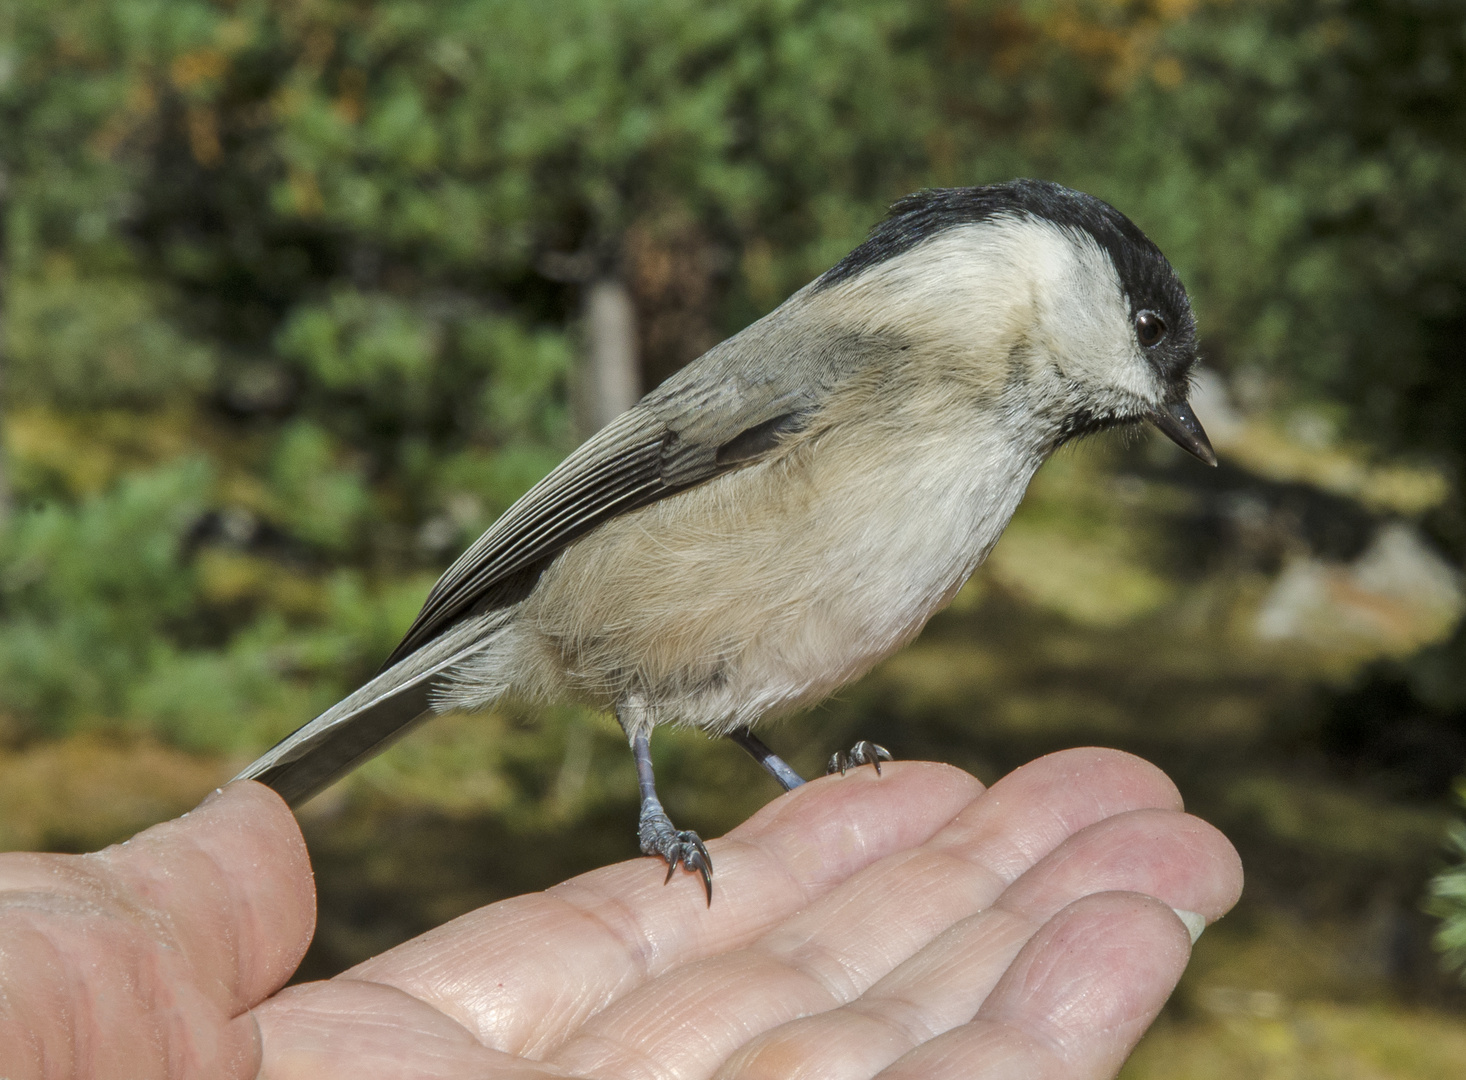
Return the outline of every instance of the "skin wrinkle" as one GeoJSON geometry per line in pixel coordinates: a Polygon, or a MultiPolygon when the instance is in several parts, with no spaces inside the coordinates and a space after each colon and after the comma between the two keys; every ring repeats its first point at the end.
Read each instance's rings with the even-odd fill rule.
{"type": "MultiPolygon", "coordinates": [[[[133,1032],[144,1032],[149,1050],[170,1078],[197,1074],[202,1062],[219,1063],[223,1045],[216,1039],[212,1054],[198,1043],[198,1037],[206,1038],[216,1030],[210,1020],[223,1020],[223,1010],[190,978],[197,970],[177,949],[167,946],[151,950],[138,948],[136,941],[129,941],[128,956],[131,962],[123,981],[124,997],[137,1001],[143,1022],[132,1026],[133,1032]]],[[[104,1002],[113,1000],[106,986],[96,987],[92,976],[94,943],[84,940],[84,955],[74,969],[90,990],[101,989],[104,1002]]],[[[94,1022],[90,1026],[105,1030],[106,1022],[94,1022]]],[[[106,1016],[106,1006],[98,1002],[98,1012],[106,1016]]],[[[94,992],[89,1000],[97,1003],[98,995],[94,992]]],[[[81,1075],[92,1075],[90,1069],[81,1075]]]]}
{"type": "MultiPolygon", "coordinates": [[[[1084,828],[1044,860],[1000,898],[995,906],[1006,907],[1033,903],[1032,895],[1052,894],[1055,883],[1065,884],[1076,877],[1096,892],[1120,889],[1156,896],[1171,906],[1209,905],[1176,886],[1184,884],[1188,876],[1177,869],[1202,852],[1209,863],[1225,862],[1225,870],[1240,872],[1240,865],[1225,838],[1209,824],[1178,811],[1140,809],[1116,814],[1084,828]]],[[[1218,898],[1219,905],[1199,914],[1215,918],[1236,900],[1236,896],[1218,898]]]]}
{"type": "Polygon", "coordinates": [[[755,944],[750,951],[818,990],[823,996],[827,1004],[813,1012],[824,1012],[850,1000],[849,993],[855,985],[855,979],[847,980],[844,986],[827,976],[825,972],[793,955],[781,954],[755,944]]]}
{"type": "MultiPolygon", "coordinates": [[[[928,945],[933,950],[940,949],[943,938],[952,937],[952,955],[945,959],[939,958],[933,975],[944,966],[951,968],[956,962],[958,953],[972,951],[976,945],[988,958],[986,969],[995,975],[991,982],[971,985],[980,1005],[1012,960],[1042,926],[1042,922],[1022,914],[994,907],[980,911],[956,924],[928,945]]],[[[924,1006],[916,1005],[908,994],[897,993],[898,1000],[910,1002],[921,1011],[924,1026],[935,1033],[951,1029],[954,1022],[939,1020],[934,1011],[935,1005],[924,1006]]],[[[884,1002],[887,991],[881,987],[883,980],[873,987],[874,995],[867,999],[872,1006],[884,1002]]],[[[899,987],[911,981],[911,976],[899,973],[899,968],[890,981],[894,987],[899,987]]]]}
{"type": "Polygon", "coordinates": [[[984,1038],[971,1040],[972,1046],[963,1046],[953,1053],[927,1055],[921,1047],[911,1054],[922,1061],[914,1067],[900,1061],[882,1074],[882,1080],[906,1079],[923,1080],[933,1069],[949,1073],[956,1064],[980,1056],[995,1080],[1076,1080],[1067,1062],[1057,1064],[1063,1068],[1049,1068],[1057,1063],[1036,1060],[1033,1044],[1019,1033],[1017,1040],[1000,1038],[1000,1034],[1007,1029],[1007,1025],[974,1022],[974,1027],[983,1029],[984,1038]]]}
{"type": "Polygon", "coordinates": [[[937,1000],[946,1009],[951,990],[951,978],[959,973],[965,986],[972,983],[974,972],[981,973],[984,965],[974,966],[974,959],[986,962],[994,953],[994,947],[1006,947],[1015,932],[1022,938],[1013,948],[1019,948],[1028,935],[1028,928],[1024,920],[994,919],[994,909],[986,909],[958,921],[944,930],[899,966],[888,972],[849,1007],[858,1011],[879,1011],[890,998],[922,1010],[924,1026],[935,1028],[950,1026],[950,1021],[940,1023],[933,1009],[937,1000]]]}
{"type": "MultiPolygon", "coordinates": [[[[249,883],[269,880],[257,857],[242,866],[221,862],[215,842],[204,842],[193,832],[169,827],[169,832],[183,843],[179,849],[160,856],[156,837],[125,849],[115,847],[87,857],[115,877],[119,887],[110,890],[110,898],[124,906],[130,920],[147,928],[161,945],[177,954],[197,980],[201,973],[207,973],[199,987],[218,991],[209,999],[229,1016],[241,1015],[252,1000],[278,985],[298,961],[305,942],[283,934],[258,912],[249,883]],[[171,902],[181,886],[196,895],[206,891],[209,900],[196,905],[196,911],[208,915],[179,925],[171,902]],[[253,951],[259,960],[247,966],[240,936],[242,926],[250,928],[261,947],[253,951]]],[[[301,855],[298,832],[289,854],[301,855]]],[[[204,814],[212,798],[199,808],[204,814]]],[[[279,805],[274,796],[263,797],[279,805]]]]}
{"type": "MultiPolygon", "coordinates": [[[[779,859],[769,848],[764,837],[757,836],[751,839],[725,837],[718,847],[721,852],[724,843],[730,843],[741,846],[760,858],[767,869],[778,873],[796,899],[795,904],[796,909],[807,907],[814,897],[811,888],[794,873],[789,862],[779,859]]],[[[821,892],[824,888],[820,882],[815,884],[815,893],[821,892]]]]}
{"type": "MultiPolygon", "coordinates": [[[[257,925],[261,924],[247,900],[235,886],[235,878],[210,850],[195,843],[194,852],[210,867],[209,881],[215,884],[215,892],[222,893],[225,902],[212,910],[227,916],[216,920],[211,927],[210,948],[222,950],[224,962],[222,967],[216,962],[207,966],[218,973],[212,981],[226,995],[222,1001],[230,1006],[245,998],[245,986],[258,980],[246,977],[244,969],[245,961],[237,928],[246,918],[257,925]]],[[[238,1015],[244,1011],[242,1007],[232,1015],[238,1015]]],[[[160,912],[160,918],[167,918],[166,913],[160,912]]]]}
{"type": "Polygon", "coordinates": [[[695,963],[673,976],[672,984],[659,988],[650,1000],[637,1003],[640,1011],[647,1014],[641,1025],[624,1023],[617,1018],[573,1039],[555,1060],[599,1075],[613,1062],[588,1051],[598,1045],[627,1048],[628,1056],[641,1057],[630,1046],[646,1038],[640,1028],[659,1025],[659,1011],[653,1006],[670,995],[683,1009],[705,1003],[709,1016],[716,1015],[721,1022],[661,1033],[650,1044],[679,1063],[672,1075],[691,1075],[707,1064],[715,1066],[757,1032],[744,1021],[738,1005],[745,997],[765,994],[767,987],[778,986],[778,998],[785,1005],[775,1025],[826,1011],[829,1000],[826,988],[816,979],[779,958],[749,949],[717,955],[695,963]],[[687,1049],[688,1034],[698,1039],[703,1051],[699,1056],[687,1049]]]}
{"type": "MultiPolygon", "coordinates": [[[[80,1014],[85,1015],[84,1003],[87,999],[72,996],[67,990],[75,988],[69,977],[71,973],[61,951],[41,927],[34,925],[30,918],[25,918],[19,931],[8,931],[4,937],[17,943],[16,953],[22,962],[30,959],[33,948],[45,957],[38,966],[50,976],[46,983],[52,992],[47,994],[47,1007],[63,1014],[59,1028],[68,1035],[63,1050],[67,1055],[56,1075],[65,1075],[74,1072],[80,1050],[77,1037],[80,1026],[80,1014]],[[20,937],[28,929],[29,950],[20,937]]],[[[48,1057],[49,1045],[42,1036],[34,1056],[39,1060],[40,1075],[45,1076],[52,1068],[52,1061],[48,1057]]]]}
{"type": "MultiPolygon", "coordinates": [[[[391,984],[374,980],[359,978],[346,973],[333,977],[332,982],[354,983],[385,992],[389,994],[406,996],[432,1010],[434,1014],[447,1020],[461,1030],[465,1037],[478,1045],[492,1050],[472,1028],[464,1024],[441,1007],[425,1000],[411,992],[391,984]]],[[[397,1025],[389,1025],[387,1021],[366,1017],[366,1023],[376,1023],[384,1028],[397,1025]]]]}
{"type": "Polygon", "coordinates": [[[896,995],[881,998],[879,1002],[867,1000],[863,997],[848,1004],[844,1007],[864,1021],[876,1023],[895,1032],[900,1039],[908,1046],[920,1045],[940,1032],[927,1017],[928,1010],[908,998],[896,995]],[[893,1010],[892,1005],[899,1007],[893,1010]]]}
{"type": "MultiPolygon", "coordinates": [[[[600,1044],[608,1049],[603,1058],[605,1066],[615,1062],[618,1080],[622,1078],[643,1080],[683,1080],[675,1071],[664,1068],[648,1054],[637,1053],[619,1041],[608,1036],[591,1034],[582,1037],[591,1049],[600,1044]],[[627,1070],[628,1064],[634,1064],[645,1070],[639,1074],[627,1070]]],[[[595,1075],[576,1069],[570,1075],[578,1077],[595,1075]]],[[[614,1074],[602,1073],[601,1075],[609,1076],[614,1074]]]]}
{"type": "MultiPolygon", "coordinates": [[[[782,819],[788,817],[813,789],[812,784],[781,797],[765,823],[765,828],[748,839],[737,837],[738,842],[752,845],[772,868],[778,871],[798,893],[797,908],[805,907],[828,891],[829,884],[825,877],[815,876],[806,879],[794,874],[794,865],[809,866],[811,854],[820,859],[819,866],[827,865],[821,856],[829,838],[816,834],[822,830],[809,829],[790,834],[776,827],[782,819]],[[787,847],[790,840],[795,841],[799,849],[797,856],[781,857],[771,843],[780,840],[780,848],[787,847]]],[[[926,842],[948,822],[934,826],[932,834],[922,837],[920,842],[926,842]]],[[[869,841],[859,846],[860,853],[870,852],[871,848],[869,841]]],[[[872,864],[862,859],[856,873],[872,864]]],[[[849,778],[858,783],[864,780],[863,775],[849,778]]],[[[827,819],[822,828],[831,824],[827,819]]],[[[850,827],[847,820],[841,826],[850,827]]],[[[838,781],[844,785],[846,777],[838,781]]]]}
{"type": "Polygon", "coordinates": [[[484,1048],[469,1031],[398,988],[378,982],[339,977],[328,982],[293,987],[262,1008],[274,1044],[285,1043],[290,1049],[268,1062],[260,1080],[324,1080],[411,1076],[417,1077],[465,1075],[464,1065],[472,1065],[472,1074],[500,1076],[512,1068],[514,1075],[529,1077],[563,1076],[563,1072],[550,1066],[525,1063],[494,1050],[484,1048]],[[351,1024],[353,1049],[362,1056],[353,1067],[333,1068],[342,1056],[332,1044],[331,1033],[344,1017],[351,1024]],[[400,1051],[404,1038],[414,1047],[410,1064],[400,1051]],[[438,1061],[450,1068],[434,1073],[429,1066],[438,1061]]]}
{"type": "MultiPolygon", "coordinates": [[[[598,993],[584,995],[588,1009],[576,1015],[575,1026],[581,1026],[602,1012],[624,996],[659,973],[654,959],[659,951],[651,942],[643,926],[635,936],[643,944],[632,950],[632,938],[619,930],[590,906],[577,903],[573,890],[566,889],[567,894],[560,897],[561,901],[577,912],[580,918],[602,929],[620,948],[620,952],[633,960],[632,968],[612,987],[602,987],[598,993]]],[[[624,902],[593,889],[582,887],[590,904],[607,904],[627,916],[624,923],[634,926],[639,924],[624,902]]],[[[531,1056],[546,1057],[565,1042],[564,1038],[549,1040],[541,1036],[527,1045],[525,1052],[531,1056]]],[[[541,1022],[542,1027],[549,1028],[551,1017],[547,1015],[541,1022]]],[[[573,1030],[571,1023],[557,1025],[563,1030],[573,1030]]]]}
{"type": "MultiPolygon", "coordinates": [[[[784,809],[784,805],[780,805],[774,812],[764,818],[759,829],[751,840],[756,840],[756,850],[762,851],[768,847],[768,838],[783,838],[783,830],[778,822],[784,815],[779,811],[784,809]]],[[[798,906],[808,903],[809,893],[806,889],[800,888],[797,900],[783,900],[780,904],[798,904],[798,906]]],[[[777,847],[784,847],[784,853],[776,863],[799,863],[800,856],[789,853],[786,846],[781,845],[777,847]]],[[[928,831],[934,831],[941,828],[941,822],[929,822],[922,831],[924,838],[930,837],[928,831]]],[[[815,826],[814,831],[816,835],[823,828],[838,823],[832,819],[826,818],[823,825],[815,826]]],[[[975,785],[963,784],[965,791],[962,797],[969,797],[970,792],[975,785]]],[[[848,785],[859,782],[852,777],[849,781],[843,781],[848,785]]],[[[726,866],[727,858],[727,853],[719,862],[726,866]]],[[[852,797],[858,797],[859,792],[857,787],[852,793],[852,797]]],[[[800,878],[793,878],[793,884],[799,885],[800,878]]],[[[960,807],[960,802],[955,805],[951,813],[956,813],[956,807],[960,807]]],[[[772,913],[767,918],[772,919],[777,915],[772,913]]],[[[818,849],[818,835],[814,839],[818,849]]],[[[946,816],[943,821],[950,821],[950,816],[946,816]]],[[[800,848],[805,848],[808,844],[800,844],[800,848]]],[[[769,848],[771,853],[778,848],[769,848]]],[[[767,925],[767,919],[761,921],[767,925]]],[[[747,843],[741,839],[739,843],[747,843]]]]}
{"type": "MultiPolygon", "coordinates": [[[[464,979],[448,982],[433,977],[425,986],[423,980],[440,965],[436,957],[428,957],[417,969],[400,972],[395,980],[387,981],[346,973],[360,981],[389,987],[413,998],[429,1008],[439,1011],[470,1032],[479,1043],[487,1048],[513,1054],[543,1054],[546,1042],[542,1032],[550,1023],[550,1009],[539,1009],[531,1024],[525,1024],[526,1016],[516,1023],[511,1020],[510,1027],[525,1029],[514,1033],[504,1028],[503,1019],[504,1009],[498,1002],[487,1008],[482,996],[471,996],[464,991],[479,981],[464,979]]],[[[539,901],[550,900],[555,906],[572,913],[580,924],[601,930],[605,937],[619,944],[618,936],[603,922],[590,917],[560,896],[544,893],[535,898],[539,901]]],[[[536,927],[554,914],[538,908],[533,914],[536,927]]],[[[369,961],[352,971],[371,967],[375,961],[369,961]]],[[[587,997],[593,996],[587,987],[587,997]]]]}
{"type": "MultiPolygon", "coordinates": [[[[922,1078],[937,1070],[948,1074],[954,1065],[971,1061],[979,1055],[994,1075],[1017,1080],[1074,1080],[1076,1059],[1074,1047],[1055,1043],[1041,1032],[1014,1021],[979,1016],[971,1022],[953,1029],[914,1049],[880,1074],[890,1080],[900,1077],[922,1078]],[[1002,1073],[995,1068],[1003,1058],[1016,1058],[1021,1064],[1002,1073]]],[[[1085,1076],[1113,1076],[1123,1059],[1124,1047],[1116,1047],[1112,1041],[1100,1057],[1101,1069],[1086,1071],[1085,1076]]],[[[1133,1038],[1126,1037],[1125,1043],[1134,1043],[1141,1031],[1136,1030],[1133,1038]]],[[[1095,1064],[1091,1048],[1085,1062],[1095,1064]]],[[[1163,1002],[1154,1002],[1156,1012],[1163,1002]]],[[[1133,1021],[1126,1025],[1134,1029],[1137,1025],[1133,1021]]]]}
{"type": "MultiPolygon", "coordinates": [[[[841,960],[829,945],[810,945],[807,940],[815,935],[812,931],[797,945],[783,946],[768,942],[763,950],[817,980],[829,991],[832,1007],[846,1004],[856,999],[878,981],[881,976],[872,976],[841,960]],[[846,976],[843,981],[835,977],[837,973],[846,976]],[[821,964],[822,960],[831,962],[833,967],[821,964]]],[[[971,865],[945,853],[926,853],[919,850],[903,860],[904,885],[909,888],[919,885],[923,877],[942,877],[935,866],[912,871],[911,862],[939,860],[962,864],[967,869],[972,869],[971,865]]],[[[915,954],[940,933],[940,928],[928,936],[920,937],[913,935],[911,941],[901,941],[902,947],[910,946],[903,959],[915,954]]],[[[885,968],[887,972],[902,961],[897,960],[885,968]]],[[[849,902],[859,903],[859,891],[849,902]]],[[[853,884],[858,891],[862,887],[858,881],[853,884]]],[[[889,869],[882,864],[882,871],[889,869]]]]}
{"type": "Polygon", "coordinates": [[[61,999],[72,1005],[70,1012],[70,1023],[64,1026],[69,1035],[71,1069],[77,1076],[92,1073],[95,1053],[87,1034],[101,1026],[95,1019],[99,1011],[91,982],[79,972],[64,948],[54,945],[49,934],[37,927],[38,935],[52,959],[52,964],[63,986],[61,999]]]}

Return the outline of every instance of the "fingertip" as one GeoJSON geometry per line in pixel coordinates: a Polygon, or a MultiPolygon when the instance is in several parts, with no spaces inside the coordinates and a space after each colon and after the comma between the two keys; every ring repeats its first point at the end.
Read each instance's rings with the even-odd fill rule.
{"type": "Polygon", "coordinates": [[[1236,851],[1223,834],[1204,820],[1174,810],[1140,809],[1103,818],[1068,837],[1015,881],[998,902],[999,906],[1024,913],[1030,919],[1047,919],[1078,896],[1111,891],[1130,891],[1154,897],[1174,908],[1192,911],[1211,923],[1232,908],[1240,894],[1241,866],[1236,851]]]}
{"type": "Polygon", "coordinates": [[[1105,892],[1083,897],[1060,911],[1029,941],[979,1012],[979,1019],[1008,1023],[1035,1033],[1078,1054],[1107,1056],[1119,1046],[1126,1053],[1158,1012],[1181,977],[1191,953],[1191,932],[1172,908],[1151,896],[1130,892],[1105,892]],[[1116,1046],[1095,1044],[1096,1040],[1116,1040],[1116,1046]]]}
{"type": "Polygon", "coordinates": [[[1239,901],[1244,887],[1245,875],[1241,856],[1229,839],[1219,829],[1202,819],[1185,815],[1197,839],[1196,848],[1198,854],[1204,861],[1204,875],[1198,878],[1200,902],[1187,906],[1203,916],[1208,926],[1227,914],[1239,901]]]}

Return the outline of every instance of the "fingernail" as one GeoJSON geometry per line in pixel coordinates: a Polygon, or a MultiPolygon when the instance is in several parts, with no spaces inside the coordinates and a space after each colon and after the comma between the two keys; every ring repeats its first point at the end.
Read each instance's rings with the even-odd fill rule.
{"type": "Polygon", "coordinates": [[[1197,912],[1176,908],[1171,908],[1187,929],[1192,945],[1199,939],[1208,924],[1205,917],[1197,912]]]}

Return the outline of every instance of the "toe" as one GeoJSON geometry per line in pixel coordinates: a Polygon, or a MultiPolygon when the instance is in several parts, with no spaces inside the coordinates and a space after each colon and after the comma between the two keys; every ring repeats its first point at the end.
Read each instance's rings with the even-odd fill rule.
{"type": "Polygon", "coordinates": [[[838,752],[829,759],[826,771],[827,775],[839,772],[842,776],[850,769],[868,764],[874,767],[878,775],[881,773],[881,762],[893,760],[893,755],[884,747],[867,740],[860,740],[847,752],[838,752]]]}

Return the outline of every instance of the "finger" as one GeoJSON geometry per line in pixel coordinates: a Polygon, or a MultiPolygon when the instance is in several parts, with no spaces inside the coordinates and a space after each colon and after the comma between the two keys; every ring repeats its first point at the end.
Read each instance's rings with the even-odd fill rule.
{"type": "Polygon", "coordinates": [[[1172,811],[1136,810],[1100,821],[1072,837],[1006,890],[995,907],[1018,914],[1036,923],[1045,922],[1075,898],[1091,893],[1114,891],[1138,892],[1165,901],[1171,908],[1197,912],[1210,924],[1233,907],[1240,897],[1243,875],[1239,854],[1223,834],[1212,825],[1196,817],[1172,811]]]}
{"type": "Polygon", "coordinates": [[[1101,748],[1081,748],[1056,752],[1029,763],[1008,774],[945,829],[931,846],[936,850],[949,849],[995,875],[1005,887],[1076,832],[1110,816],[1139,809],[1183,810],[1183,801],[1173,782],[1159,769],[1143,759],[1121,751],[1101,748]]]}
{"type": "Polygon", "coordinates": [[[629,994],[585,1025],[583,1031],[554,1055],[554,1061],[575,1073],[612,1073],[646,1057],[663,1063],[676,1075],[705,1075],[757,1034],[802,1017],[825,1013],[854,999],[949,927],[994,903],[1015,877],[1068,838],[1074,830],[1138,806],[1179,806],[1179,795],[1164,774],[1139,758],[1114,751],[1086,750],[1055,754],[1018,769],[975,800],[921,848],[896,853],[855,874],[844,885],[809,906],[747,950],[728,952],[690,964],[629,994]],[[689,1027],[700,1032],[697,1041],[684,1037],[689,1027]]]}
{"type": "Polygon", "coordinates": [[[299,964],[314,932],[315,904],[313,877],[304,840],[293,814],[275,791],[252,781],[240,781],[221,789],[190,813],[150,829],[126,842],[91,856],[117,884],[119,892],[149,916],[199,975],[201,987],[219,989],[222,1004],[236,1014],[259,1002],[284,984],[299,964]]]}
{"type": "Polygon", "coordinates": [[[1028,942],[973,1020],[924,1043],[878,1074],[884,1080],[964,1080],[980,1073],[984,1080],[1089,1080],[1113,1076],[1159,1011],[1180,978],[1190,954],[1189,932],[1168,906],[1153,898],[1130,893],[1103,893],[1086,897],[1064,909],[1028,942]]]}
{"type": "Polygon", "coordinates": [[[285,803],[271,790],[254,782],[239,782],[218,791],[190,813],[151,828],[125,842],[85,857],[13,852],[0,857],[0,896],[26,894],[36,903],[52,903],[72,915],[78,902],[100,916],[123,918],[119,924],[142,928],[157,942],[181,954],[221,1006],[235,1014],[261,1000],[287,980],[307,948],[314,927],[314,889],[307,853],[298,825],[285,803]]]}
{"type": "Polygon", "coordinates": [[[592,1015],[672,967],[747,943],[874,861],[927,840],[983,790],[976,780],[957,769],[907,761],[883,773],[819,780],[784,795],[722,839],[708,844],[716,867],[717,896],[710,909],[704,904],[699,883],[681,875],[666,887],[653,860],[636,860],[591,872],[542,894],[512,899],[467,915],[352,970],[348,975],[397,987],[456,1019],[489,1046],[514,1053],[542,1055],[592,1015]]]}
{"type": "Polygon", "coordinates": [[[995,905],[957,923],[849,1005],[809,1014],[767,1032],[735,1053],[720,1076],[870,1076],[922,1042],[967,1021],[978,1010],[1030,937],[1059,910],[1089,894],[1119,890],[1156,896],[1171,907],[1199,913],[1211,922],[1233,906],[1241,889],[1241,866],[1234,849],[1218,831],[1196,818],[1172,811],[1142,810],[1110,817],[1077,833],[1006,890],[995,905]],[[791,1061],[803,1062],[802,1069],[790,1069],[791,1061]]]}
{"type": "Polygon", "coordinates": [[[148,830],[128,842],[93,856],[13,854],[0,857],[0,988],[23,988],[23,992],[0,992],[0,1049],[0,1075],[23,1075],[25,1063],[70,1063],[57,1075],[251,1077],[259,1060],[254,1019],[240,1013],[288,978],[308,942],[313,913],[310,876],[300,835],[287,808],[271,791],[252,784],[232,787],[182,819],[148,830]]]}

